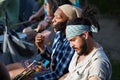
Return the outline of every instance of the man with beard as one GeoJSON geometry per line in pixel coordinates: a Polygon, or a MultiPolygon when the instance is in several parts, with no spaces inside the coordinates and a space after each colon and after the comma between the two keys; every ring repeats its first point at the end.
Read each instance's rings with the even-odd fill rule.
{"type": "Polygon", "coordinates": [[[61,80],[110,80],[111,74],[111,65],[108,58],[107,57],[104,52],[102,47],[95,41],[92,35],[92,32],[96,32],[98,31],[98,27],[93,24],[91,24],[91,22],[87,18],[78,18],[74,19],[71,23],[72,24],[67,25],[66,30],[66,35],[67,39],[70,43],[70,47],[74,49],[75,51],[75,52],[70,63],[69,68],[69,73],[64,76],[59,79],[61,80]]]}
{"type": "MultiPolygon", "coordinates": [[[[68,72],[68,66],[71,59],[73,55],[74,51],[71,47],[70,49],[69,43],[66,38],[65,33],[66,23],[74,18],[79,17],[81,17],[81,9],[77,7],[75,7],[71,5],[66,4],[61,6],[55,11],[53,20],[52,21],[54,30],[56,33],[56,35],[54,39],[54,42],[53,42],[51,50],[47,48],[44,44],[44,39],[45,37],[40,33],[37,34],[35,38],[35,43],[38,49],[40,50],[41,56],[48,60],[50,60],[51,63],[48,70],[44,73],[41,72],[32,76],[35,80],[55,80],[59,79],[62,75],[68,72]],[[68,11],[68,7],[70,8],[68,11]]],[[[13,76],[17,74],[16,71],[19,72],[22,70],[23,70],[23,66],[21,64],[17,64],[20,65],[20,68],[16,70],[14,70],[15,72],[10,73],[12,77],[13,76]]]]}
{"type": "Polygon", "coordinates": [[[45,58],[50,60],[51,61],[50,68],[49,72],[46,73],[41,75],[35,76],[34,77],[39,80],[55,80],[59,79],[62,75],[68,72],[68,70],[67,69],[72,56],[73,56],[74,51],[71,47],[70,49],[69,43],[66,38],[65,32],[66,24],[69,21],[76,17],[80,17],[81,15],[81,9],[67,4],[60,6],[56,11],[54,14],[54,17],[52,21],[54,30],[56,33],[52,47],[52,52],[49,52],[45,46],[44,45],[44,35],[43,37],[40,33],[36,36],[35,41],[36,44],[41,53],[41,55],[45,58]],[[68,10],[67,8],[69,7],[70,9],[68,10]]]}

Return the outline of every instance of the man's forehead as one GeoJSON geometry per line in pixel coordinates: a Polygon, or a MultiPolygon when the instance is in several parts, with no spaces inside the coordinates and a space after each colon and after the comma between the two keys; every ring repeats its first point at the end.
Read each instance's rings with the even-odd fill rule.
{"type": "Polygon", "coordinates": [[[81,36],[77,35],[72,37],[67,38],[68,41],[70,41],[82,38],[81,36]]]}
{"type": "Polygon", "coordinates": [[[67,38],[68,41],[70,41],[76,38],[76,36],[72,37],[67,38]]]}

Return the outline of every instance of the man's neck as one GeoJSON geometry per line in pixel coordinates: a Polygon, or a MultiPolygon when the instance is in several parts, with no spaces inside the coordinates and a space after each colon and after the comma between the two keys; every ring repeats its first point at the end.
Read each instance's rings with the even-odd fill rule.
{"type": "Polygon", "coordinates": [[[76,64],[85,59],[93,50],[97,48],[97,45],[93,38],[89,38],[89,40],[87,42],[87,48],[86,55],[82,54],[84,55],[79,55],[77,59],[76,64]]]}
{"type": "Polygon", "coordinates": [[[84,55],[79,55],[77,58],[76,65],[83,60],[86,56],[84,55]]]}
{"type": "Polygon", "coordinates": [[[64,36],[65,35],[65,31],[62,31],[62,35],[64,36]]]}

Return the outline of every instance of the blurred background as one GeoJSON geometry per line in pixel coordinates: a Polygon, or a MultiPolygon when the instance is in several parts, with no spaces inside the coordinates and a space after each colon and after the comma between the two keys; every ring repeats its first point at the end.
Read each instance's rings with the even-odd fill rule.
{"type": "MultiPolygon", "coordinates": [[[[84,7],[84,6],[89,4],[94,6],[97,7],[98,11],[98,16],[97,16],[101,29],[99,33],[95,34],[94,35],[95,38],[97,42],[99,42],[103,47],[108,57],[109,57],[112,64],[112,71],[113,71],[112,75],[112,79],[110,80],[120,80],[120,72],[119,74],[120,68],[120,36],[119,38],[120,34],[120,0],[79,0],[80,7],[84,7]]],[[[23,22],[28,20],[31,15],[38,11],[38,9],[42,6],[43,2],[43,0],[20,0],[20,9],[19,14],[20,12],[19,18],[20,22],[23,22]]],[[[28,24],[20,25],[20,29],[17,30],[19,30],[31,25],[31,23],[26,23],[28,24]]],[[[44,17],[44,14],[40,19],[41,21],[44,17]]],[[[0,41],[4,40],[1,37],[0,36],[0,41]]],[[[0,50],[1,53],[3,51],[1,50],[0,50]]],[[[75,0],[71,0],[69,1],[73,1],[75,0]]],[[[0,57],[1,59],[1,55],[0,57]]]]}

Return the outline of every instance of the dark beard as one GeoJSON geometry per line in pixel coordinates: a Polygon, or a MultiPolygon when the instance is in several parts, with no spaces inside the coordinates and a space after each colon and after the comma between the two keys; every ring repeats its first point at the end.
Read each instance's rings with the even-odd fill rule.
{"type": "Polygon", "coordinates": [[[82,55],[87,55],[88,54],[87,51],[87,44],[85,39],[83,39],[83,45],[79,48],[81,48],[81,52],[77,54],[82,55]]]}
{"type": "Polygon", "coordinates": [[[59,23],[56,25],[52,27],[57,31],[63,31],[61,32],[65,31],[66,27],[66,25],[67,21],[59,23]]]}

